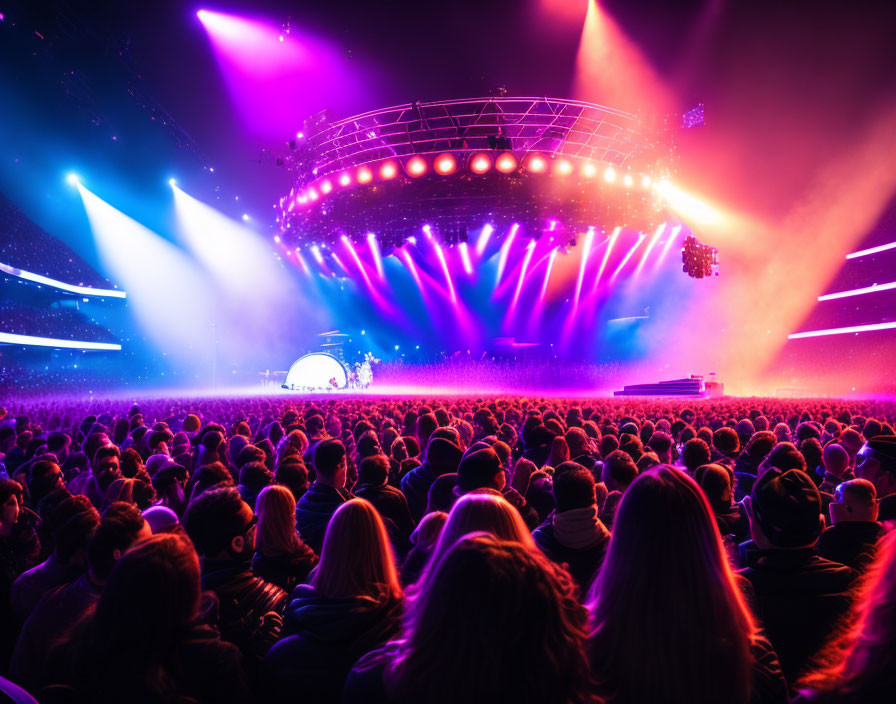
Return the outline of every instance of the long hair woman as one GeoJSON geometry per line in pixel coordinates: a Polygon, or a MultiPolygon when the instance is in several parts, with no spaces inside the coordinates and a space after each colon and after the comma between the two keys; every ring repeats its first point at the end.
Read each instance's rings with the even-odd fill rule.
{"type": "Polygon", "coordinates": [[[425,582],[430,579],[435,566],[443,554],[448,551],[457,540],[467,534],[475,532],[486,532],[503,540],[519,542],[528,549],[538,550],[525,523],[517,510],[496,492],[464,494],[453,506],[419,581],[415,586],[414,593],[422,589],[425,582]]]}
{"type": "Polygon", "coordinates": [[[805,701],[814,702],[853,704],[882,704],[892,702],[896,688],[896,532],[892,532],[881,541],[875,561],[866,574],[862,584],[857,602],[858,606],[852,620],[844,625],[840,633],[822,651],[814,671],[806,676],[800,685],[808,690],[802,693],[805,701]]]}
{"type": "Polygon", "coordinates": [[[430,704],[512,702],[519,704],[569,704],[595,701],[585,653],[587,611],[577,602],[569,575],[549,562],[538,550],[532,550],[517,541],[504,541],[486,533],[472,533],[461,538],[439,557],[432,578],[408,609],[400,639],[357,662],[346,684],[342,701],[351,704],[426,702],[430,704]]]}
{"type": "Polygon", "coordinates": [[[618,511],[607,557],[592,587],[589,602],[592,618],[589,640],[589,655],[599,694],[609,702],[627,704],[634,702],[708,704],[722,701],[735,703],[786,702],[787,690],[776,656],[760,632],[734,580],[713,514],[699,486],[682,471],[662,465],[642,473],[628,488],[618,511]]]}
{"type": "Polygon", "coordinates": [[[376,509],[364,499],[353,499],[341,505],[330,520],[325,536],[320,561],[309,584],[298,586],[293,593],[284,627],[287,636],[271,649],[265,660],[266,699],[277,701],[327,702],[337,700],[352,664],[364,654],[381,646],[399,630],[403,596],[386,528],[376,509]]]}
{"type": "Polygon", "coordinates": [[[256,501],[255,512],[258,519],[256,538],[256,549],[252,563],[253,572],[266,581],[276,584],[288,592],[306,579],[318,560],[312,549],[303,542],[296,529],[296,502],[292,493],[287,487],[272,484],[261,491],[256,501]]]}
{"type": "Polygon", "coordinates": [[[251,698],[242,668],[240,652],[235,646],[220,640],[217,630],[199,623],[200,585],[199,561],[191,542],[187,538],[172,534],[158,534],[138,543],[124,554],[112,571],[94,612],[83,625],[73,645],[75,689],[81,701],[104,702],[172,702],[193,701],[198,703],[241,702],[251,698]],[[213,668],[215,674],[211,677],[206,668],[213,668]]]}

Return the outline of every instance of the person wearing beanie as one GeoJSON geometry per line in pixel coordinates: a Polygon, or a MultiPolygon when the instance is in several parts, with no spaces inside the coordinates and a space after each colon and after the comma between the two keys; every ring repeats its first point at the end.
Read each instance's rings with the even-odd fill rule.
{"type": "Polygon", "coordinates": [[[834,489],[834,499],[829,506],[832,525],[824,530],[819,539],[817,546],[817,553],[827,559],[847,565],[861,572],[873,561],[878,541],[884,532],[881,524],[877,522],[879,506],[874,485],[869,481],[862,478],[844,482],[834,489]]]}
{"type": "Polygon", "coordinates": [[[429,442],[426,448],[426,454],[425,461],[419,466],[410,471],[402,477],[400,487],[407,500],[410,511],[415,523],[421,519],[425,512],[429,490],[436,479],[444,474],[456,473],[463,454],[462,450],[454,443],[444,438],[434,437],[429,442]]]}
{"type": "Polygon", "coordinates": [[[830,636],[839,619],[851,605],[850,590],[857,576],[855,570],[816,555],[814,548],[823,527],[821,497],[811,478],[799,469],[783,470],[770,466],[755,482],[751,496],[744,501],[750,523],[750,533],[758,550],[750,555],[749,565],[739,572],[750,582],[755,595],[754,608],[780,660],[787,682],[794,682],[810,663],[812,657],[830,636]]]}
{"type": "Polygon", "coordinates": [[[475,443],[464,456],[457,469],[458,480],[454,492],[458,497],[480,489],[490,489],[499,492],[520,514],[529,529],[534,529],[538,524],[538,514],[518,491],[506,483],[506,475],[499,456],[492,448],[483,443],[475,443]]]}
{"type": "Polygon", "coordinates": [[[393,545],[400,556],[406,555],[410,548],[410,538],[415,526],[406,498],[397,488],[388,485],[389,459],[383,454],[376,454],[362,458],[359,465],[358,480],[353,489],[353,494],[370,502],[383,519],[393,545]]]}
{"type": "Polygon", "coordinates": [[[896,521],[896,436],[886,435],[878,435],[870,439],[861,447],[856,455],[856,477],[868,480],[875,486],[877,497],[879,501],[879,509],[878,520],[882,522],[889,521],[896,521]]]}
{"type": "Polygon", "coordinates": [[[611,534],[598,517],[594,478],[588,470],[580,466],[557,473],[552,484],[556,510],[545,522],[533,531],[533,538],[536,544],[551,561],[559,565],[565,565],[578,585],[582,595],[586,594],[605,557],[611,534]]]}

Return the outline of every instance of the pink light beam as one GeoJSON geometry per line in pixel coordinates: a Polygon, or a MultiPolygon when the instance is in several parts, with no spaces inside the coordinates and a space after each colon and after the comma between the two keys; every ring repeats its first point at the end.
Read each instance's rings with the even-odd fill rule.
{"type": "Polygon", "coordinates": [[[610,277],[609,281],[612,282],[621,272],[645,239],[646,235],[642,233],[639,236],[636,242],[626,254],[617,268],[610,277]]]}
{"type": "Polygon", "coordinates": [[[519,223],[514,223],[510,229],[506,239],[501,248],[498,265],[496,281],[496,287],[500,283],[508,258],[510,248],[519,229],[519,223]]]}
{"type": "Polygon", "coordinates": [[[510,312],[514,311],[518,302],[523,286],[527,270],[534,252],[535,246],[535,241],[531,239],[527,247],[527,251],[525,255],[515,291],[511,303],[510,312]]]}
{"type": "Polygon", "coordinates": [[[872,293],[896,289],[896,281],[882,284],[876,284],[866,287],[856,289],[837,292],[818,296],[818,301],[826,301],[872,293]]]}
{"type": "Polygon", "coordinates": [[[788,339],[798,339],[832,335],[858,333],[892,329],[896,329],[896,322],[881,323],[835,328],[801,332],[788,335],[788,339]]]}
{"type": "Polygon", "coordinates": [[[673,244],[678,240],[678,236],[682,228],[681,225],[673,227],[663,248],[653,268],[657,270],[665,259],[673,244]]]}
{"type": "Polygon", "coordinates": [[[490,223],[483,226],[476,244],[475,251],[477,255],[481,257],[486,247],[494,229],[490,223]]]}
{"type": "Polygon", "coordinates": [[[473,272],[473,268],[470,256],[468,245],[466,242],[461,242],[459,245],[460,254],[464,269],[468,276],[472,276],[473,272]]]}
{"type": "Polygon", "coordinates": [[[589,255],[595,235],[595,231],[593,227],[589,227],[583,247],[577,282],[574,297],[573,310],[577,309],[579,304],[580,297],[589,255]]]}
{"type": "Polygon", "coordinates": [[[662,223],[657,229],[647,246],[634,272],[634,277],[637,277],[642,270],[652,250],[657,243],[667,223],[662,223]]]}
{"type": "Polygon", "coordinates": [[[436,254],[439,260],[445,276],[449,292],[450,297],[453,303],[457,304],[457,298],[455,289],[444,253],[440,244],[437,241],[434,245],[436,254]]]}
{"type": "Polygon", "coordinates": [[[613,248],[622,228],[617,226],[610,235],[604,255],[593,285],[592,291],[596,289],[604,272],[613,248]]]}
{"type": "Polygon", "coordinates": [[[541,290],[539,302],[542,303],[545,299],[549,281],[552,270],[557,254],[558,249],[554,248],[550,253],[545,275],[541,290]]]}

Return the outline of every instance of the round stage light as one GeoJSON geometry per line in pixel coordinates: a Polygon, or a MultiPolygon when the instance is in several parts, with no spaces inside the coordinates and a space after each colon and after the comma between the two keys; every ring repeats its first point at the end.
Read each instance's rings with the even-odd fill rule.
{"type": "Polygon", "coordinates": [[[517,169],[518,163],[515,157],[510,152],[505,152],[496,159],[495,168],[503,173],[510,173],[517,169]]]}
{"type": "Polygon", "coordinates": [[[554,170],[556,173],[563,176],[568,175],[572,172],[573,168],[571,163],[565,159],[560,159],[555,163],[554,170]]]}
{"type": "Polygon", "coordinates": [[[434,162],[434,168],[436,172],[442,175],[448,175],[456,171],[457,167],[457,162],[454,156],[449,153],[445,153],[438,156],[434,162]]]}
{"type": "Polygon", "coordinates": [[[358,169],[357,174],[357,180],[359,184],[367,184],[372,180],[373,176],[371,170],[365,166],[358,169]]]}
{"type": "Polygon", "coordinates": [[[604,179],[608,182],[614,182],[616,179],[616,173],[613,167],[607,167],[604,173],[604,179]]]}
{"type": "Polygon", "coordinates": [[[379,173],[380,177],[384,180],[389,180],[394,178],[397,176],[398,170],[395,162],[391,161],[386,161],[381,167],[379,173]]]}
{"type": "Polygon", "coordinates": [[[76,185],[80,183],[78,175],[74,173],[69,173],[66,177],[66,181],[71,185],[76,185]]]}
{"type": "Polygon", "coordinates": [[[593,178],[597,173],[597,169],[594,164],[590,162],[586,162],[582,168],[582,174],[587,178],[593,178]]]}
{"type": "Polygon", "coordinates": [[[529,157],[526,163],[527,170],[534,173],[542,173],[546,171],[547,167],[547,162],[545,158],[540,155],[536,154],[529,157]]]}
{"type": "Polygon", "coordinates": [[[308,198],[309,196],[310,200],[315,201],[318,199],[319,195],[315,189],[314,188],[310,188],[308,194],[308,198]]]}
{"type": "MultiPolygon", "coordinates": [[[[168,182],[167,182],[169,186],[173,187],[176,186],[176,182],[175,178],[171,177],[173,178],[169,178],[168,182]]],[[[76,179],[78,178],[76,177],[75,177],[76,179]]]]}
{"type": "Polygon", "coordinates": [[[649,176],[645,175],[643,175],[641,181],[641,185],[645,188],[649,187],[651,183],[651,180],[649,176]]]}
{"type": "Polygon", "coordinates": [[[345,187],[349,186],[351,182],[351,177],[347,172],[343,172],[339,177],[338,181],[340,186],[345,187]]]}
{"type": "Polygon", "coordinates": [[[418,177],[424,175],[427,169],[427,163],[421,156],[414,156],[406,164],[406,172],[413,177],[418,177]]]}
{"type": "Polygon", "coordinates": [[[630,174],[626,174],[624,178],[624,182],[625,186],[630,187],[633,185],[633,179],[631,175],[630,174]]]}
{"type": "Polygon", "coordinates": [[[320,185],[320,189],[321,193],[325,194],[329,194],[332,190],[332,183],[328,180],[324,180],[320,185]]]}
{"type": "Polygon", "coordinates": [[[475,155],[471,158],[469,167],[472,172],[476,174],[485,174],[491,167],[491,161],[487,154],[480,153],[475,155]]]}

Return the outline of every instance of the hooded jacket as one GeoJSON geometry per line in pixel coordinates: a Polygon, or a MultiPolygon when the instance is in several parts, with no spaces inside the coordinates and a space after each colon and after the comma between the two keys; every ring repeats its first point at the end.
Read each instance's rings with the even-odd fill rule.
{"type": "Polygon", "coordinates": [[[293,593],[284,627],[285,637],[270,650],[263,664],[266,701],[300,701],[304,703],[339,702],[345,680],[353,664],[365,654],[381,646],[399,631],[402,606],[400,601],[390,599],[380,602],[365,597],[349,598],[329,598],[321,596],[310,585],[299,585],[293,593]]]}

